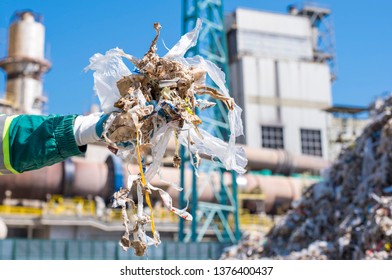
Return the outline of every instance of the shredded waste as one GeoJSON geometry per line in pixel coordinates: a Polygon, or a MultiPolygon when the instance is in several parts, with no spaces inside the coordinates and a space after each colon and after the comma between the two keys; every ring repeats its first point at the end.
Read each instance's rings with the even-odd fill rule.
{"type": "MultiPolygon", "coordinates": [[[[129,174],[127,185],[114,194],[113,207],[121,207],[125,232],[120,242],[123,249],[133,248],[137,256],[144,256],[149,245],[157,246],[160,242],[159,234],[155,227],[151,197],[151,192],[158,192],[166,208],[186,220],[192,220],[192,216],[185,210],[174,207],[170,195],[165,191],[150,184],[151,180],[157,175],[169,140],[174,137],[176,145],[173,166],[179,168],[182,159],[179,154],[179,145],[184,145],[189,151],[192,165],[197,168],[200,162],[200,154],[219,159],[227,169],[234,170],[240,174],[244,173],[247,162],[243,148],[235,145],[235,138],[243,134],[241,118],[241,109],[230,96],[225,84],[225,75],[215,64],[199,56],[185,58],[184,56],[188,49],[195,46],[202,23],[198,19],[195,29],[181,37],[178,43],[163,57],[158,57],[156,44],[160,34],[161,27],[158,22],[154,24],[156,35],[147,53],[140,59],[128,54],[117,48],[107,51],[105,55],[96,54],[90,58],[90,64],[86,69],[94,70],[94,89],[100,101],[102,110],[110,116],[104,126],[103,138],[108,148],[127,163],[136,160],[139,170],[139,174],[129,174]],[[224,103],[227,107],[230,131],[230,138],[228,143],[217,138],[201,128],[202,120],[196,115],[196,108],[202,110],[212,107],[215,103],[198,97],[201,95],[207,95],[224,103]],[[123,57],[136,66],[132,73],[123,62],[123,57]],[[216,85],[218,89],[206,85],[207,74],[216,85]],[[136,188],[137,204],[133,201],[130,195],[132,188],[136,188]],[[128,217],[127,208],[136,209],[136,214],[132,217],[128,217]],[[151,224],[152,238],[146,234],[146,224],[151,224]],[[145,164],[147,155],[152,156],[151,164],[145,164]],[[149,211],[145,211],[144,202],[148,205],[149,211]]],[[[178,191],[183,190],[177,186],[178,191]]]]}
{"type": "Polygon", "coordinates": [[[258,259],[262,258],[295,259],[392,259],[392,130],[392,96],[382,101],[376,101],[371,113],[372,119],[361,135],[349,146],[341,152],[338,158],[326,172],[323,181],[314,185],[305,191],[301,199],[293,204],[292,208],[274,228],[265,236],[261,233],[246,234],[239,245],[231,248],[221,257],[225,259],[258,259]]]}

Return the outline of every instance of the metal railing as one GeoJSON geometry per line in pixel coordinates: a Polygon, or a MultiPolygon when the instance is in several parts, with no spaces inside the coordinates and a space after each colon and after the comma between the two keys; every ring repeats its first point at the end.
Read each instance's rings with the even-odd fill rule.
{"type": "Polygon", "coordinates": [[[14,206],[4,205],[0,205],[0,214],[11,215],[30,215],[41,216],[42,214],[42,209],[40,208],[29,207],[21,206],[14,206]]]}
{"type": "MultiPolygon", "coordinates": [[[[40,208],[36,207],[20,206],[0,205],[0,215],[10,215],[33,216],[40,217],[44,215],[65,216],[84,217],[103,218],[97,216],[96,207],[94,201],[77,197],[70,199],[66,199],[60,196],[54,196],[40,208]]],[[[248,210],[242,208],[239,213],[240,229],[254,229],[259,228],[268,229],[273,226],[272,220],[265,215],[255,214],[250,214],[248,210]]],[[[156,222],[178,224],[178,216],[164,208],[157,208],[153,209],[156,222]]],[[[122,220],[121,210],[108,208],[104,214],[105,216],[103,220],[110,222],[122,220]]],[[[231,214],[228,218],[228,221],[231,225],[235,222],[231,214]]],[[[258,195],[260,200],[262,195],[258,195]]]]}
{"type": "Polygon", "coordinates": [[[119,245],[117,241],[79,240],[51,240],[29,239],[5,239],[0,241],[0,260],[141,260],[145,259],[150,260],[178,260],[182,259],[191,260],[219,259],[225,248],[230,245],[216,242],[184,243],[163,241],[158,247],[150,246],[146,256],[142,257],[135,256],[133,251],[124,252],[119,245]]]}

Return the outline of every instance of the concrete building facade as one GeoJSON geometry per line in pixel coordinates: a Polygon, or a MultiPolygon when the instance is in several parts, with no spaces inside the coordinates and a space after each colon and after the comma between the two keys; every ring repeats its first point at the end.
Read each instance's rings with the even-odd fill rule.
{"type": "Polygon", "coordinates": [[[309,17],[297,14],[280,14],[244,9],[240,8],[226,18],[226,26],[229,50],[231,92],[233,96],[244,110],[243,115],[245,138],[241,141],[251,147],[260,147],[286,150],[294,154],[306,154],[328,158],[327,123],[328,115],[322,109],[330,107],[332,102],[331,91],[331,74],[328,62],[316,59],[318,54],[316,43],[318,34],[309,17]]]}

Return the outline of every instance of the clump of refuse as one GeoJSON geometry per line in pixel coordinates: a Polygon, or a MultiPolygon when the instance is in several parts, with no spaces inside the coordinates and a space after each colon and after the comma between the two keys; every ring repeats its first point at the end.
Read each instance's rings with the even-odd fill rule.
{"type": "Polygon", "coordinates": [[[323,181],[314,185],[305,191],[301,199],[293,204],[292,208],[274,228],[264,237],[260,232],[258,238],[251,238],[247,234],[242,243],[226,252],[221,258],[266,258],[289,259],[392,259],[392,111],[392,96],[382,101],[378,100],[371,110],[372,120],[362,133],[354,142],[341,152],[338,158],[326,172],[323,181]]]}
{"type": "Polygon", "coordinates": [[[128,163],[135,159],[139,167],[139,174],[129,174],[127,185],[114,194],[113,207],[121,207],[125,232],[120,242],[123,249],[134,248],[136,256],[144,256],[149,245],[158,245],[160,241],[159,234],[155,227],[150,195],[154,191],[158,192],[165,206],[172,212],[187,220],[192,220],[192,216],[184,209],[177,209],[172,204],[172,200],[167,192],[151,185],[150,182],[159,172],[160,165],[170,138],[174,137],[176,145],[173,166],[179,168],[182,159],[179,154],[179,145],[184,145],[192,155],[191,162],[196,169],[199,165],[201,153],[220,160],[227,169],[234,170],[241,174],[245,172],[247,162],[243,148],[235,145],[235,138],[243,134],[241,118],[241,110],[230,96],[225,85],[225,75],[215,64],[199,56],[185,58],[184,56],[188,49],[195,46],[202,22],[198,19],[195,29],[181,37],[178,43],[163,57],[158,57],[156,44],[159,36],[161,27],[158,22],[154,24],[156,35],[147,53],[140,59],[130,55],[117,48],[107,51],[105,55],[97,54],[90,58],[90,64],[86,69],[94,70],[94,88],[99,98],[102,110],[110,115],[104,126],[104,142],[108,144],[109,149],[128,163]],[[201,128],[202,120],[196,115],[196,108],[202,110],[212,107],[216,103],[197,97],[201,95],[207,95],[224,103],[228,109],[228,115],[230,131],[230,138],[228,143],[217,138],[201,128]],[[135,69],[132,73],[123,62],[123,57],[134,64],[135,69]],[[130,198],[131,188],[136,188],[137,196],[137,204],[130,198]],[[136,215],[128,218],[127,207],[136,208],[136,215]],[[216,85],[217,89],[206,85],[207,74],[216,85]],[[152,238],[146,234],[145,224],[151,224],[152,238]],[[147,165],[145,159],[150,153],[152,157],[151,165],[147,165]],[[150,209],[149,213],[144,212],[144,200],[150,209]]]}

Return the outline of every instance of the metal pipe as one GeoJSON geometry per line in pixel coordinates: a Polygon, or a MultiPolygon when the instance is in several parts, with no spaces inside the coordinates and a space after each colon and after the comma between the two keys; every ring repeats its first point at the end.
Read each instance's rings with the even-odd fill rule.
{"type": "Polygon", "coordinates": [[[12,198],[19,198],[40,199],[45,200],[47,194],[62,194],[63,172],[63,163],[59,163],[37,170],[21,173],[23,174],[0,176],[0,197],[5,198],[5,192],[8,190],[12,191],[12,198]]]}
{"type": "Polygon", "coordinates": [[[237,177],[235,172],[233,171],[231,171],[232,185],[232,194],[234,198],[234,201],[236,205],[233,205],[235,209],[234,214],[234,221],[235,237],[237,241],[239,241],[241,237],[241,233],[239,229],[240,228],[239,223],[239,214],[238,195],[238,186],[236,178],[237,177]]]}
{"type": "MultiPolygon", "coordinates": [[[[115,179],[113,176],[118,175],[119,171],[113,172],[113,165],[88,161],[82,158],[74,157],[71,161],[72,168],[68,168],[70,163],[60,163],[37,170],[15,175],[0,176],[0,198],[4,198],[6,190],[12,190],[12,198],[24,198],[45,200],[48,194],[59,194],[71,196],[100,196],[106,199],[110,198],[113,192],[115,179]]],[[[276,212],[278,208],[287,207],[294,200],[299,198],[303,187],[310,184],[312,180],[306,180],[299,178],[276,176],[263,176],[252,174],[245,174],[241,179],[247,183],[241,188],[243,192],[265,194],[265,209],[267,213],[276,212]]],[[[219,174],[215,172],[208,174],[200,172],[197,182],[198,200],[209,202],[216,201],[214,191],[219,193],[221,187],[219,174]]],[[[155,176],[150,183],[165,190],[172,196],[174,205],[178,207],[179,192],[169,182],[179,183],[180,170],[168,167],[161,167],[161,177],[155,176]]],[[[192,185],[192,170],[187,168],[184,172],[185,179],[183,187],[186,194],[192,185]]],[[[123,165],[123,187],[127,182],[128,168],[133,175],[138,173],[138,167],[134,165],[123,165]]],[[[233,176],[230,172],[226,172],[223,177],[226,185],[232,185],[233,176]]],[[[252,210],[256,209],[254,202],[248,201],[247,206],[252,210]]],[[[157,193],[153,191],[153,199],[158,200],[160,199],[157,193]]]]}
{"type": "Polygon", "coordinates": [[[106,198],[110,197],[113,192],[114,186],[108,184],[108,167],[106,163],[99,163],[87,161],[82,158],[74,157],[72,160],[74,161],[76,169],[74,182],[73,189],[73,195],[79,196],[96,195],[106,198]]]}
{"type": "MultiPolygon", "coordinates": [[[[291,202],[300,198],[303,188],[317,181],[313,179],[279,176],[267,176],[252,174],[244,174],[241,179],[246,182],[245,186],[240,188],[241,192],[250,193],[261,193],[265,195],[264,204],[265,211],[268,213],[275,213],[281,210],[285,210],[290,206],[291,202]]],[[[219,173],[215,172],[208,174],[200,172],[197,182],[198,194],[199,201],[211,202],[216,200],[213,189],[219,193],[220,187],[219,173]]],[[[169,182],[178,183],[178,178],[180,178],[180,170],[168,167],[161,167],[161,178],[155,176],[151,182],[152,185],[160,187],[169,193],[175,203],[180,193],[175,188],[170,186],[169,182]]],[[[192,185],[192,169],[185,169],[185,185],[182,186],[187,194],[192,185]]],[[[232,186],[232,174],[227,171],[224,175],[225,185],[232,186]]],[[[252,211],[255,211],[257,207],[256,202],[248,200],[245,205],[252,211]]],[[[130,168],[133,174],[137,173],[137,165],[131,165],[130,168]]],[[[159,199],[156,193],[153,193],[153,199],[159,199]]],[[[124,178],[124,185],[126,182],[126,175],[124,178]]]]}
{"type": "MultiPolygon", "coordinates": [[[[287,175],[291,173],[296,173],[311,172],[317,174],[322,170],[326,168],[330,165],[330,162],[320,157],[305,155],[295,155],[285,150],[279,150],[263,148],[251,148],[247,146],[241,146],[244,148],[246,156],[248,160],[247,170],[257,170],[268,169],[273,171],[273,172],[287,175]]],[[[170,141],[167,148],[167,154],[174,154],[174,150],[175,146],[174,141],[170,141]]],[[[205,155],[201,155],[203,158],[210,158],[205,155]]]]}

